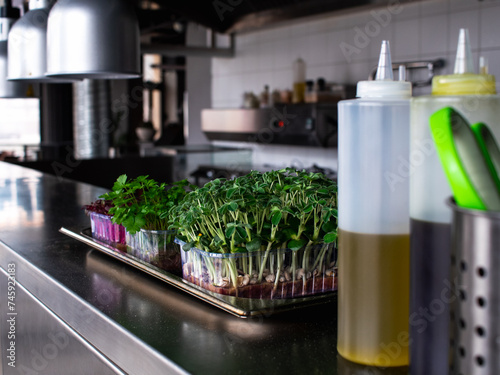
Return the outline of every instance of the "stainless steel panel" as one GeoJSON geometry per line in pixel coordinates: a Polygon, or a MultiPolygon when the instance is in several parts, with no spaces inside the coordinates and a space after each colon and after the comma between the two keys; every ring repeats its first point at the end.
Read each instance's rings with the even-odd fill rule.
{"type": "Polygon", "coordinates": [[[450,203],[453,210],[452,241],[452,254],[454,255],[453,272],[456,276],[456,285],[459,297],[458,302],[453,305],[455,334],[454,359],[454,374],[495,375],[500,374],[500,320],[500,271],[500,213],[496,212],[466,209],[450,203]]]}
{"type": "Polygon", "coordinates": [[[256,133],[260,130],[269,127],[269,123],[271,119],[272,113],[270,108],[264,109],[226,109],[222,110],[212,109],[206,109],[202,110],[202,130],[205,132],[216,132],[239,133],[256,133]]]}
{"type": "Polygon", "coordinates": [[[202,109],[202,130],[210,140],[225,140],[245,142],[255,142],[269,144],[278,144],[329,147],[335,147],[337,143],[337,103],[302,103],[298,104],[277,104],[269,108],[247,109],[202,109]]]}
{"type": "Polygon", "coordinates": [[[2,375],[26,374],[77,375],[94,374],[107,375],[124,373],[78,334],[69,326],[31,294],[19,283],[15,283],[15,305],[11,305],[16,311],[9,314],[7,303],[7,286],[8,274],[4,268],[0,267],[0,295],[2,299],[0,313],[2,317],[0,321],[1,333],[0,339],[2,356],[2,375]]]}
{"type": "Polygon", "coordinates": [[[111,95],[110,82],[106,80],[86,80],[74,84],[74,128],[73,126],[74,140],[75,158],[80,159],[88,159],[101,157],[105,158],[108,154],[109,144],[109,139],[111,131],[111,95]]]}

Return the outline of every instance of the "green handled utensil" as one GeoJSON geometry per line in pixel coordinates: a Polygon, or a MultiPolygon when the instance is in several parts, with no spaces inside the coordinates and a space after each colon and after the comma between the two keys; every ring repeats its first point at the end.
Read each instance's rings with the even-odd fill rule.
{"type": "Polygon", "coordinates": [[[494,139],[492,135],[488,135],[484,124],[476,126],[477,130],[473,131],[468,122],[453,108],[446,107],[433,114],[430,119],[430,127],[438,153],[454,195],[457,204],[462,207],[483,210],[500,210],[500,180],[488,150],[493,149],[492,143],[494,139]],[[484,147],[480,146],[480,142],[484,142],[484,147]],[[475,137],[482,137],[480,141],[475,137]]]}
{"type": "Polygon", "coordinates": [[[488,166],[492,172],[498,174],[500,171],[500,150],[495,140],[494,136],[489,129],[484,123],[477,123],[470,126],[482,151],[485,156],[487,162],[491,161],[488,166]]]}

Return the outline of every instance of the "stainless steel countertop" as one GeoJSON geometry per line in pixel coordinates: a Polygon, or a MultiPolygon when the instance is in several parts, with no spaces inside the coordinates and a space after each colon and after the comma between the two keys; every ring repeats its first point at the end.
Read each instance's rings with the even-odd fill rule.
{"type": "Polygon", "coordinates": [[[132,374],[164,374],[169,373],[224,374],[406,374],[406,369],[374,369],[348,363],[336,354],[336,302],[253,319],[242,319],[232,316],[134,269],[58,232],[61,227],[89,227],[89,221],[81,208],[106,190],[101,188],[51,176],[0,161],[0,266],[4,269],[9,261],[17,264],[17,280],[44,304],[125,372],[132,374]]]}

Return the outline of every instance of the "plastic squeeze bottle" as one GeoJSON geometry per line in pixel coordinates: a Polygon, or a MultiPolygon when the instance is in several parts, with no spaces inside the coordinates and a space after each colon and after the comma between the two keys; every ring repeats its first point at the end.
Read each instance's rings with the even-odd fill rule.
{"type": "Polygon", "coordinates": [[[410,374],[440,375],[448,373],[450,361],[450,307],[458,296],[453,285],[454,281],[450,274],[451,258],[450,239],[452,212],[445,202],[452,194],[433,142],[429,120],[432,114],[445,107],[453,107],[470,123],[483,122],[489,125],[498,142],[500,138],[500,97],[496,95],[495,78],[487,73],[487,66],[481,66],[482,74],[475,74],[467,29],[460,29],[454,74],[435,76],[432,82],[432,94],[413,98],[411,104],[411,129],[410,154],[408,159],[402,160],[400,168],[404,178],[410,177],[411,258],[410,327],[410,374]]]}
{"type": "Polygon", "coordinates": [[[400,71],[400,81],[394,81],[388,41],[382,41],[381,50],[376,79],[372,81],[362,81],[357,84],[357,99],[339,101],[338,182],[339,265],[338,314],[338,352],[345,358],[354,362],[383,367],[408,365],[409,261],[409,179],[398,179],[397,169],[400,158],[408,158],[411,84],[405,81],[404,66],[400,71]]]}

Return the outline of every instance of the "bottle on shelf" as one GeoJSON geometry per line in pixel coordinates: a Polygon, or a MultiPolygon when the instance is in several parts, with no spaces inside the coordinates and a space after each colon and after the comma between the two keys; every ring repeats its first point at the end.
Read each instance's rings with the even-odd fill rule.
{"type": "Polygon", "coordinates": [[[306,86],[306,65],[304,61],[299,57],[293,64],[293,90],[292,103],[303,103],[305,98],[306,86]]]}

